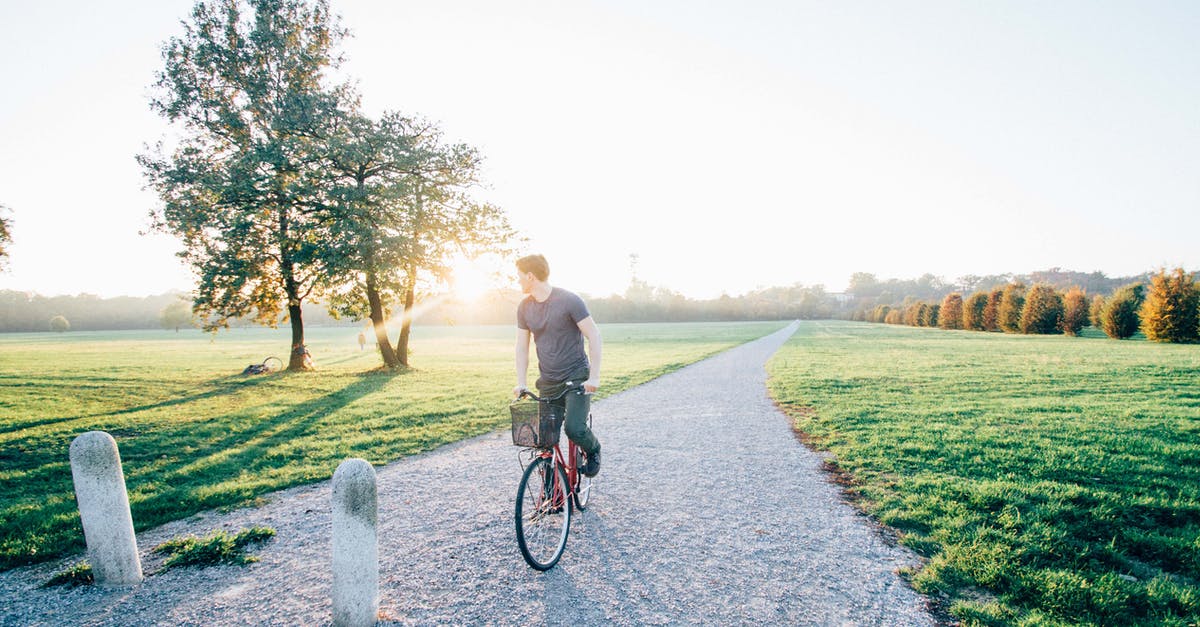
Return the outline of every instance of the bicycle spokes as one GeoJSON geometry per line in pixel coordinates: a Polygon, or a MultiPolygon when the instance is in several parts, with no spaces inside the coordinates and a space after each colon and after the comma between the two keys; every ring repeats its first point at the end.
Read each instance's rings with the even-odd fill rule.
{"type": "Polygon", "coordinates": [[[572,509],[565,474],[561,468],[548,458],[538,458],[527,467],[518,490],[515,517],[518,544],[525,559],[535,569],[546,570],[554,566],[564,550],[569,528],[572,509]]]}

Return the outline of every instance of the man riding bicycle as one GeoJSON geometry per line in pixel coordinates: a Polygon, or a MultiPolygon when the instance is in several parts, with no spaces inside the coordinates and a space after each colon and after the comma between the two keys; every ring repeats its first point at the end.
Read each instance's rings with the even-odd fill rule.
{"type": "Polygon", "coordinates": [[[577,294],[548,284],[549,268],[547,260],[541,255],[529,255],[516,261],[522,292],[527,295],[518,306],[517,315],[516,368],[517,380],[514,395],[519,396],[527,387],[527,372],[529,364],[529,346],[531,333],[536,347],[540,375],[536,382],[540,395],[552,397],[582,381],[582,388],[565,394],[565,431],[568,437],[585,452],[586,462],[581,470],[584,475],[591,477],[598,473],[600,465],[600,444],[586,422],[590,408],[590,395],[598,389],[602,350],[600,333],[583,300],[577,294]],[[587,352],[583,351],[585,337],[587,342],[587,352]]]}

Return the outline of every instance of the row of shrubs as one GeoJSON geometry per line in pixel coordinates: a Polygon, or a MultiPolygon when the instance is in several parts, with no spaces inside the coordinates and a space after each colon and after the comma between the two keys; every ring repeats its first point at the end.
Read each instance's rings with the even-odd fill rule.
{"type": "Polygon", "coordinates": [[[1096,295],[1090,298],[1082,288],[1073,287],[1063,293],[1048,284],[1036,284],[1028,288],[1021,283],[1013,283],[988,291],[978,291],[965,298],[958,292],[947,295],[940,303],[912,302],[902,306],[878,305],[873,310],[856,312],[854,319],[873,322],[954,329],[1032,334],[1065,334],[1075,336],[1087,325],[1102,329],[1110,338],[1123,339],[1131,337],[1140,329],[1149,341],[1191,343],[1200,341],[1200,293],[1195,276],[1177,268],[1169,273],[1164,269],[1151,278],[1150,286],[1138,283],[1119,288],[1107,297],[1096,295]]]}

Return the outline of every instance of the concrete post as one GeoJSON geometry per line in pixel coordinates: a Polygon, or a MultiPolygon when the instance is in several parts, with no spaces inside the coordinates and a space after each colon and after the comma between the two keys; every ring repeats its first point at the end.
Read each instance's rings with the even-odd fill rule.
{"type": "Polygon", "coordinates": [[[78,504],[87,547],[87,554],[97,584],[119,586],[141,583],[143,576],[118,448],[114,438],[102,431],[91,431],[76,437],[70,445],[69,454],[76,497],[78,504]]]}
{"type": "Polygon", "coordinates": [[[379,592],[378,587],[377,501],[376,474],[371,465],[363,459],[347,459],[339,465],[332,479],[333,623],[338,626],[356,626],[374,625],[377,621],[379,592]]]}

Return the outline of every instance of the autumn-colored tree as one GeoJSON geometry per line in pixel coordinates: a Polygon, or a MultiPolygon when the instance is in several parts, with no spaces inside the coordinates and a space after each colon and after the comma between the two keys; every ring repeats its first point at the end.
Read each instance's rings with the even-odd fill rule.
{"type": "Polygon", "coordinates": [[[921,320],[921,326],[928,327],[934,327],[938,326],[940,311],[940,304],[934,303],[930,304],[926,304],[923,310],[921,320]]]}
{"type": "Polygon", "coordinates": [[[963,300],[961,294],[956,291],[945,296],[940,306],[938,325],[941,328],[949,330],[962,329],[962,320],[963,300]]]}
{"type": "Polygon", "coordinates": [[[903,321],[903,317],[902,310],[898,309],[891,309],[888,313],[885,318],[885,323],[890,324],[901,324],[903,321]]]}
{"type": "Polygon", "coordinates": [[[1141,329],[1150,341],[1181,343],[1192,343],[1200,341],[1200,318],[1197,313],[1200,308],[1200,295],[1193,276],[1187,273],[1181,268],[1177,268],[1170,274],[1164,269],[1152,277],[1150,288],[1140,309],[1141,329]]]}
{"type": "Polygon", "coordinates": [[[1062,332],[1063,310],[1063,297],[1052,286],[1045,284],[1034,284],[1026,295],[1025,302],[1021,313],[1020,326],[1020,332],[1027,334],[1054,334],[1062,332]]]}
{"type": "Polygon", "coordinates": [[[995,289],[988,293],[988,297],[983,312],[983,325],[985,331],[995,332],[1000,330],[999,323],[999,313],[1000,305],[1003,293],[1003,289],[995,289]]]}
{"type": "Polygon", "coordinates": [[[903,324],[910,326],[919,326],[922,303],[918,302],[914,302],[905,307],[903,317],[903,324]]]}
{"type": "Polygon", "coordinates": [[[1109,337],[1115,339],[1125,339],[1134,335],[1138,329],[1139,325],[1138,311],[1144,298],[1144,286],[1140,283],[1126,286],[1119,289],[1108,299],[1102,315],[1102,328],[1109,337]]]}
{"type": "Polygon", "coordinates": [[[49,322],[50,330],[61,333],[70,330],[71,326],[68,320],[63,315],[56,315],[49,322]]]}
{"type": "Polygon", "coordinates": [[[962,312],[962,328],[968,330],[982,331],[985,330],[984,319],[984,313],[988,300],[988,292],[979,291],[974,293],[964,301],[962,312]]]}
{"type": "Polygon", "coordinates": [[[1097,294],[1092,298],[1089,310],[1089,321],[1092,326],[1098,329],[1103,328],[1103,314],[1106,302],[1102,295],[1097,294]]]}
{"type": "Polygon", "coordinates": [[[998,323],[1000,330],[1009,333],[1018,333],[1021,329],[1021,314],[1025,301],[1025,287],[1023,283],[1009,283],[1003,290],[998,310],[998,323]]]}
{"type": "Polygon", "coordinates": [[[1075,285],[1067,291],[1063,298],[1063,308],[1062,331],[1069,336],[1077,336],[1082,328],[1087,325],[1089,317],[1089,303],[1085,290],[1075,285]]]}

